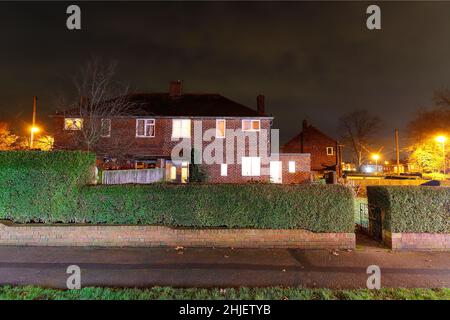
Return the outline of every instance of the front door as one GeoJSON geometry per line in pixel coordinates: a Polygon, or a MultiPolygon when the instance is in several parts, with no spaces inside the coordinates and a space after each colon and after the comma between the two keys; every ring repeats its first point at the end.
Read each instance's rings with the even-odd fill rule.
{"type": "Polygon", "coordinates": [[[271,161],[270,164],[270,182],[273,183],[282,183],[282,162],[280,161],[271,161]]]}

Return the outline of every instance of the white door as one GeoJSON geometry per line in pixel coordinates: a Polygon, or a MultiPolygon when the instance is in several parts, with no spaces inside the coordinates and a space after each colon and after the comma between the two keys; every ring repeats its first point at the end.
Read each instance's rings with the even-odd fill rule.
{"type": "Polygon", "coordinates": [[[282,183],[282,162],[280,161],[271,161],[270,164],[270,182],[273,183],[282,183]]]}

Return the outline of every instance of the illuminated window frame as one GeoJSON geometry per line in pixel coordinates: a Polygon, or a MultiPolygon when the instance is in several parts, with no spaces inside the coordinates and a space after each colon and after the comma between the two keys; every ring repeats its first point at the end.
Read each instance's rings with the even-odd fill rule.
{"type": "Polygon", "coordinates": [[[189,119],[172,119],[172,137],[173,139],[186,138],[191,138],[191,120],[189,119]]]}
{"type": "Polygon", "coordinates": [[[155,137],[155,133],[156,129],[155,124],[155,119],[136,119],[136,137],[143,138],[151,138],[155,137]],[[143,121],[144,123],[144,127],[143,125],[144,130],[143,134],[139,134],[139,123],[143,121]],[[150,129],[150,133],[151,134],[147,135],[147,128],[151,128],[152,126],[153,128],[152,132],[150,129]]]}
{"type": "Polygon", "coordinates": [[[64,121],[64,130],[68,130],[73,131],[82,130],[83,126],[83,119],[81,118],[65,118],[64,121]],[[70,125],[69,121],[73,122],[70,125]]]}
{"type": "Polygon", "coordinates": [[[216,138],[225,138],[226,130],[226,120],[224,119],[216,119],[216,138]],[[220,132],[220,123],[223,123],[223,132],[221,135],[220,132]]]}
{"type": "Polygon", "coordinates": [[[326,153],[329,157],[330,156],[334,155],[334,148],[332,147],[326,147],[326,153]]]}
{"type": "Polygon", "coordinates": [[[296,169],[295,161],[289,161],[288,164],[288,169],[289,173],[295,173],[296,169]]]}
{"type": "Polygon", "coordinates": [[[111,136],[111,119],[107,118],[103,118],[102,120],[101,118],[101,137],[105,137],[106,138],[111,136]]]}
{"type": "Polygon", "coordinates": [[[227,176],[227,164],[221,164],[221,176],[227,176]]]}
{"type": "Polygon", "coordinates": [[[241,171],[242,176],[260,176],[261,162],[261,161],[260,157],[242,157],[242,161],[241,165],[242,167],[242,173],[241,171]]]}
{"type": "Polygon", "coordinates": [[[242,122],[241,127],[242,125],[242,131],[247,132],[259,132],[261,128],[260,120],[250,119],[243,119],[242,122]],[[254,128],[254,124],[257,124],[257,129],[254,128]],[[246,125],[246,123],[248,124],[249,122],[249,125],[246,125]]]}

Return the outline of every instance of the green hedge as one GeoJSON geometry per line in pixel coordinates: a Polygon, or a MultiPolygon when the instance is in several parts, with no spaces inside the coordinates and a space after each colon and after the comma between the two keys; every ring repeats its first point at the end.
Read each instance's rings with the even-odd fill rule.
{"type": "Polygon", "coordinates": [[[284,185],[258,184],[234,185],[207,185],[203,184],[177,185],[163,183],[148,185],[139,185],[91,186],[87,185],[90,180],[89,167],[94,164],[94,155],[80,152],[17,152],[15,153],[0,153],[0,219],[8,219],[18,222],[70,223],[123,224],[156,224],[199,228],[212,227],[251,228],[302,228],[317,232],[354,232],[352,191],[345,187],[337,185],[284,185]]]}
{"type": "Polygon", "coordinates": [[[93,173],[91,169],[95,164],[95,155],[90,153],[67,151],[48,152],[32,151],[1,151],[0,156],[0,218],[9,219],[20,222],[29,221],[41,222],[62,220],[69,221],[72,213],[77,210],[78,193],[80,188],[90,182],[93,173]]]}
{"type": "Polygon", "coordinates": [[[385,213],[383,223],[383,228],[391,232],[444,233],[450,232],[450,187],[404,186],[367,186],[368,204],[383,209],[385,213]]]}
{"type": "Polygon", "coordinates": [[[174,226],[199,227],[287,228],[302,228],[318,232],[354,232],[353,213],[353,198],[350,190],[342,186],[334,185],[323,186],[313,185],[286,186],[265,184],[229,185],[180,185],[154,184],[145,185],[90,186],[82,189],[80,200],[80,215],[77,220],[98,223],[160,224],[174,226]]]}

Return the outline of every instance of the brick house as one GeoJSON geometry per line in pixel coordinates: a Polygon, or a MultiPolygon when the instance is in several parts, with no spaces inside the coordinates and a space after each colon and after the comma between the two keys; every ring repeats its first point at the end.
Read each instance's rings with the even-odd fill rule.
{"type": "MultiPolygon", "coordinates": [[[[117,169],[132,168],[164,168],[166,180],[184,182],[189,179],[189,164],[192,160],[192,155],[198,152],[201,156],[201,164],[197,164],[205,174],[209,183],[241,183],[250,181],[285,183],[301,183],[310,180],[310,160],[308,154],[299,154],[279,155],[271,152],[271,132],[273,117],[265,115],[264,96],[258,95],[256,110],[233,101],[219,94],[210,94],[182,93],[182,81],[171,81],[168,93],[133,94],[126,97],[136,106],[131,115],[98,120],[101,125],[102,135],[95,149],[98,165],[105,168],[112,166],[117,169]],[[181,140],[190,145],[188,149],[182,148],[181,140]]],[[[63,113],[58,113],[52,116],[54,125],[55,149],[77,150],[82,148],[78,138],[83,127],[83,120],[76,111],[63,113]]]]}
{"type": "Polygon", "coordinates": [[[335,171],[339,173],[340,151],[338,142],[334,139],[328,136],[315,127],[311,125],[305,120],[302,123],[302,131],[291,139],[281,147],[282,153],[298,153],[302,154],[305,153],[310,154],[311,166],[311,170],[317,174],[322,174],[331,171],[335,171]]]}

